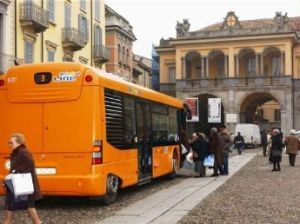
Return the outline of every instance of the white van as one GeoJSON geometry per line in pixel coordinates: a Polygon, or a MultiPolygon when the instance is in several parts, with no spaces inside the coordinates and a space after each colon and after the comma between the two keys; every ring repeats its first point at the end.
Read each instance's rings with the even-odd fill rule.
{"type": "Polygon", "coordinates": [[[245,144],[246,147],[251,146],[256,147],[256,146],[261,144],[261,138],[259,126],[254,124],[244,123],[240,123],[242,124],[237,124],[235,130],[235,135],[236,137],[239,131],[244,138],[245,144]]]}

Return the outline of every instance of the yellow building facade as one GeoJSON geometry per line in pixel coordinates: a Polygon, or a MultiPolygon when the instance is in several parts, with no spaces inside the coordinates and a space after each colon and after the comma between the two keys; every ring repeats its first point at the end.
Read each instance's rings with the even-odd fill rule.
{"type": "Polygon", "coordinates": [[[105,4],[103,0],[62,0],[58,1],[52,0],[25,0],[23,1],[12,1],[10,4],[11,15],[14,15],[14,48],[13,57],[22,59],[19,63],[35,63],[57,61],[74,61],[92,65],[90,66],[101,67],[109,58],[109,50],[105,46],[105,4]]]}
{"type": "Polygon", "coordinates": [[[156,49],[160,59],[160,90],[167,93],[178,97],[184,100],[190,97],[198,97],[202,108],[198,108],[202,114],[202,121],[190,125],[192,131],[202,131],[212,126],[216,126],[220,124],[207,124],[207,110],[203,109],[207,104],[207,98],[222,98],[222,123],[227,124],[233,129],[235,123],[258,123],[262,129],[281,128],[286,134],[292,127],[300,129],[300,121],[296,114],[300,113],[296,101],[300,96],[297,91],[300,74],[300,17],[289,18],[287,14],[283,15],[279,12],[275,13],[275,18],[240,21],[234,12],[229,12],[223,21],[195,31],[189,31],[190,24],[187,19],[177,23],[176,29],[177,33],[177,38],[162,39],[156,49]],[[256,116],[259,106],[269,111],[258,121],[256,116]],[[226,114],[238,117],[235,121],[226,121],[226,114]],[[278,112],[279,107],[280,120],[274,118],[274,114],[278,112]],[[268,102],[276,102],[277,106],[268,106],[268,102]],[[273,112],[269,114],[271,109],[266,108],[273,108],[273,112]]]}

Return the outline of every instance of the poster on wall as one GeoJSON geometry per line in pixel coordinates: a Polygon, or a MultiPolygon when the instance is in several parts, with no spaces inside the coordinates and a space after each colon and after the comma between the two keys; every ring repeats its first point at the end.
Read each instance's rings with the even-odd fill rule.
{"type": "Polygon", "coordinates": [[[186,98],[186,104],[187,104],[189,109],[191,113],[191,119],[187,120],[187,122],[198,122],[199,120],[199,111],[198,102],[198,98],[186,98]]]}
{"type": "Polygon", "coordinates": [[[208,98],[208,123],[221,123],[221,98],[208,98]]]}

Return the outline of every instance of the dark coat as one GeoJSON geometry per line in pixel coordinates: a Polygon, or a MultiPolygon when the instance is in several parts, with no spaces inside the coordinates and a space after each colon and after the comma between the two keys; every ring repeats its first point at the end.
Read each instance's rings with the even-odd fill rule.
{"type": "Polygon", "coordinates": [[[281,160],[281,155],[279,156],[274,156],[273,151],[276,150],[280,150],[278,151],[282,152],[282,137],[279,135],[275,135],[271,137],[271,148],[270,161],[273,162],[280,162],[281,160]]]}
{"type": "Polygon", "coordinates": [[[213,134],[212,133],[209,137],[209,141],[208,146],[210,152],[214,154],[215,158],[215,163],[216,161],[217,166],[221,166],[223,162],[223,156],[221,146],[220,140],[217,133],[213,134]]]}
{"type": "Polygon", "coordinates": [[[199,157],[194,160],[204,161],[206,154],[207,156],[208,150],[208,144],[206,140],[204,139],[198,139],[193,143],[192,147],[193,151],[195,151],[196,152],[198,156],[199,157]]]}
{"type": "Polygon", "coordinates": [[[29,196],[29,200],[34,200],[34,201],[38,200],[42,198],[38,181],[37,175],[35,169],[35,164],[33,158],[31,154],[27,149],[25,145],[21,145],[14,149],[10,156],[11,165],[10,172],[14,171],[16,173],[31,173],[34,187],[34,192],[33,194],[29,196]]]}

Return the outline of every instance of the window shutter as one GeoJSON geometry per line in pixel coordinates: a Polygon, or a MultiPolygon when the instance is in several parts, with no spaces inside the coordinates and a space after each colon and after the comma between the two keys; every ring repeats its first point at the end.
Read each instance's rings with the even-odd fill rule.
{"type": "Polygon", "coordinates": [[[87,24],[89,24],[87,19],[85,19],[85,24],[86,38],[87,43],[89,39],[89,25],[87,24]]]}

